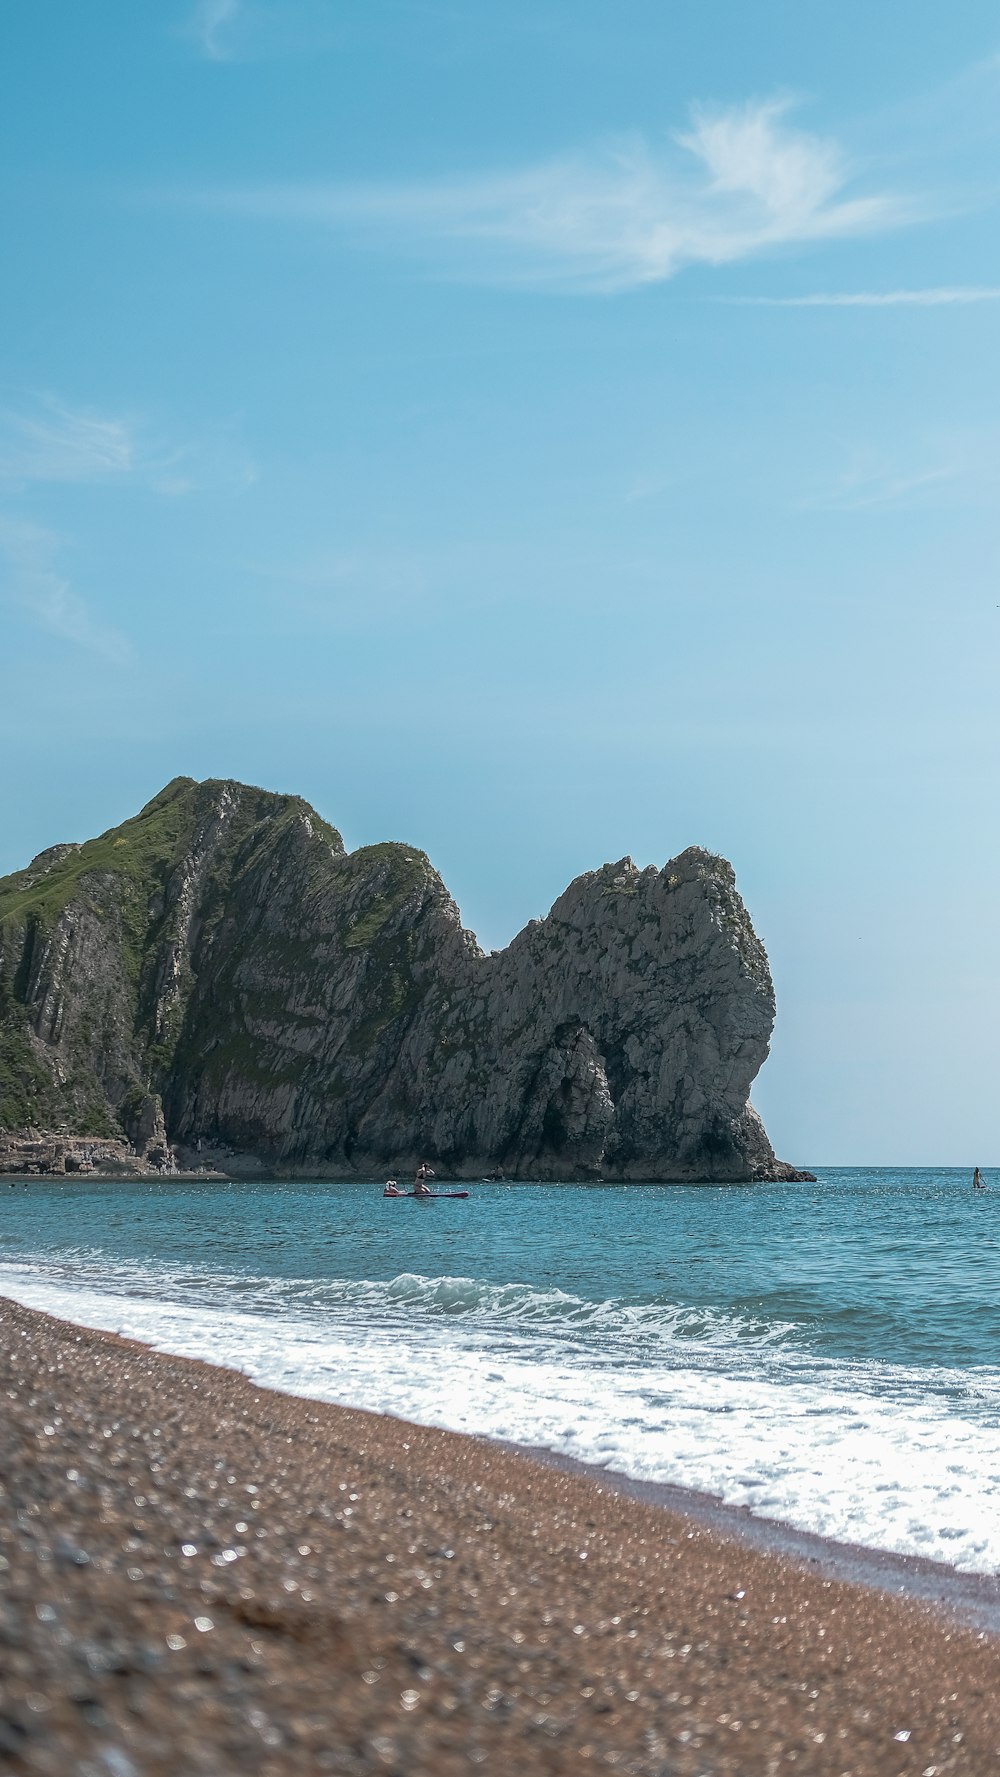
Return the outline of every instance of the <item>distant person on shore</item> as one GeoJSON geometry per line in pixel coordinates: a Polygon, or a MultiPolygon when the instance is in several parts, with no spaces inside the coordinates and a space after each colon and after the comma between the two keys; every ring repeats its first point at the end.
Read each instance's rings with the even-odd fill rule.
{"type": "Polygon", "coordinates": [[[982,1190],[986,1189],[986,1185],[982,1178],[980,1169],[977,1165],[974,1169],[972,1185],[973,1189],[982,1190]]]}
{"type": "Polygon", "coordinates": [[[422,1162],[416,1172],[414,1183],[414,1196],[430,1195],[429,1182],[435,1175],[432,1169],[422,1162]]]}
{"type": "Polygon", "coordinates": [[[405,1192],[401,1191],[397,1183],[393,1178],[386,1182],[383,1194],[384,1197],[400,1197],[405,1196],[405,1192]]]}

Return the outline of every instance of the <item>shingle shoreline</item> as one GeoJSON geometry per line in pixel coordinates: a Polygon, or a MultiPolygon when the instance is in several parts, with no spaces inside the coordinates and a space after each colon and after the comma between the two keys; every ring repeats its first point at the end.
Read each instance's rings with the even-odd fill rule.
{"type": "Polygon", "coordinates": [[[776,1777],[782,1772],[881,1777],[984,1775],[1000,1766],[1000,1642],[920,1603],[842,1580],[699,1521],[490,1443],[261,1390],[238,1373],[171,1356],[0,1301],[0,1767],[52,1777],[172,1777],[331,1772],[443,1777],[480,1770],[512,1777],[614,1770],[654,1777],[776,1777]]]}

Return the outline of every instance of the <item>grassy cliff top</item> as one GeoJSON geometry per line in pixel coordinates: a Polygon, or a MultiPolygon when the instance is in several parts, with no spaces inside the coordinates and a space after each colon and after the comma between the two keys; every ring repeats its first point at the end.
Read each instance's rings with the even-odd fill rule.
{"type": "Polygon", "coordinates": [[[0,921],[32,919],[49,928],[88,877],[111,873],[127,879],[138,888],[162,882],[191,848],[200,823],[213,812],[226,792],[240,801],[241,825],[307,816],[316,831],[338,852],[344,848],[340,835],[300,797],[269,792],[229,780],[210,779],[199,782],[186,776],[173,779],[132,818],[61,856],[48,868],[43,859],[0,880],[0,921]]]}

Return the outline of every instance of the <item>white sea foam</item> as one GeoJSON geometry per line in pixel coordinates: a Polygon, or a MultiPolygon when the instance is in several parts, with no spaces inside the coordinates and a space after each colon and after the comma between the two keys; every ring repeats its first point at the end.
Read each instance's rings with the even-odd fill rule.
{"type": "Polygon", "coordinates": [[[745,1316],[659,1304],[590,1303],[557,1290],[404,1274],[386,1282],[232,1277],[185,1267],[152,1273],[82,1253],[0,1268],[0,1290],[27,1305],[136,1337],[163,1349],[241,1368],[259,1382],[286,1391],[384,1412],[413,1421],[544,1447],[629,1475],[704,1490],[767,1517],[836,1538],[944,1561],[969,1572],[1000,1570],[1000,1527],[994,1507],[1000,1483],[1000,1373],[835,1362],[796,1349],[788,1328],[745,1316]]]}

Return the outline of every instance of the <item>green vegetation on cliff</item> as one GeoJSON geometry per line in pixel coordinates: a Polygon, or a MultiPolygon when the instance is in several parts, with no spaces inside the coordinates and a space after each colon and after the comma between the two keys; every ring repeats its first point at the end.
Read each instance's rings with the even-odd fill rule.
{"type": "Polygon", "coordinates": [[[65,1111],[55,1080],[33,1050],[26,1026],[18,1026],[9,1007],[5,1020],[0,1007],[0,1084],[0,1128],[59,1127],[65,1111]]]}
{"type": "Polygon", "coordinates": [[[339,835],[302,800],[223,780],[176,779],[131,819],[83,845],[58,845],[0,884],[0,1130],[36,1126],[76,1134],[124,1134],[152,1159],[163,1158],[167,1141],[199,1150],[220,1143],[280,1165],[378,1169],[424,1156],[469,1177],[500,1167],[516,1176],[745,1177],[765,1175],[775,1159],[746,1095],[767,1048],[774,1008],[768,966],[725,861],[693,847],[659,870],[637,870],[628,858],[577,878],[543,921],[532,921],[504,952],[483,955],[423,851],[387,842],[346,853],[339,835]]]}
{"type": "Polygon", "coordinates": [[[279,869],[283,845],[304,823],[327,856],[343,852],[341,837],[301,799],[219,781],[177,777],[131,819],[83,845],[57,848],[0,882],[0,1129],[36,1125],[82,1133],[129,1133],[170,1073],[183,1032],[187,1001],[194,986],[190,942],[194,928],[209,943],[243,871],[279,869]]]}
{"type": "Polygon", "coordinates": [[[199,787],[191,778],[176,778],[135,817],[75,849],[33,883],[31,867],[0,880],[0,925],[10,920],[31,920],[49,930],[75,894],[87,894],[87,878],[110,874],[120,880],[129,898],[138,900],[189,845],[196,817],[195,793],[199,787]]]}

